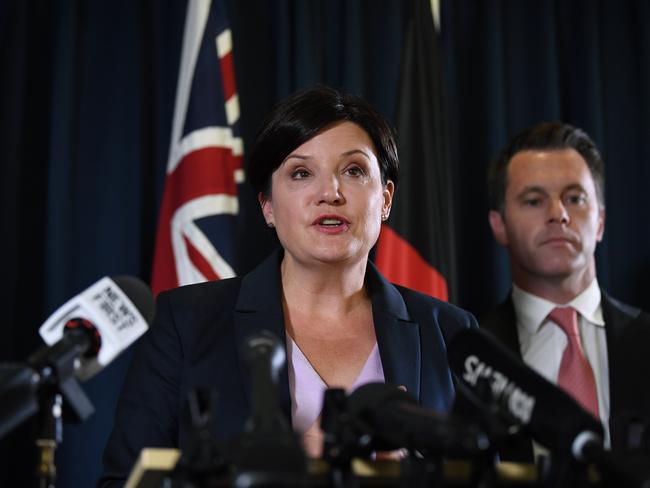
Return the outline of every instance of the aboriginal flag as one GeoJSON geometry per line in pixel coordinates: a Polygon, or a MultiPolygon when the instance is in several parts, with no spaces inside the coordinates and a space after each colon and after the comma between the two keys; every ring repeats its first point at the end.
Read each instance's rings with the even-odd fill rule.
{"type": "Polygon", "coordinates": [[[413,15],[407,33],[403,53],[396,119],[398,149],[400,158],[400,181],[388,223],[383,225],[376,251],[375,261],[382,273],[392,282],[418,290],[447,301],[454,281],[454,239],[450,160],[442,81],[442,67],[438,35],[435,29],[429,0],[415,0],[413,15]]]}

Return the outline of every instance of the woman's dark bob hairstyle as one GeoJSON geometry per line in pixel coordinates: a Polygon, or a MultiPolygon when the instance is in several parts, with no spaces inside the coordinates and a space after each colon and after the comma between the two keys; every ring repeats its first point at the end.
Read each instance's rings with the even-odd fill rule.
{"type": "Polygon", "coordinates": [[[269,196],[272,173],[279,167],[290,153],[325,128],[339,121],[350,121],[360,126],[368,134],[375,148],[383,184],[390,180],[397,186],[399,164],[393,131],[388,121],[369,104],[360,97],[342,94],[331,88],[323,86],[317,86],[296,93],[279,103],[267,118],[258,135],[249,160],[248,175],[249,180],[256,192],[269,196]]]}

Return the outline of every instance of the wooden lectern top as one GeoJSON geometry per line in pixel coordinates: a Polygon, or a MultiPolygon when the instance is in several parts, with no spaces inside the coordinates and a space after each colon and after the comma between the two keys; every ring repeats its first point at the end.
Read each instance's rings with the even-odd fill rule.
{"type": "Polygon", "coordinates": [[[163,479],[175,466],[180,456],[180,452],[178,449],[162,448],[145,448],[141,452],[134,466],[126,483],[125,488],[159,488],[163,479]]]}
{"type": "MultiPolygon", "coordinates": [[[[141,451],[124,488],[159,488],[164,478],[175,466],[180,456],[180,451],[176,449],[162,448],[146,448],[141,451]]],[[[535,465],[503,462],[494,466],[499,484],[509,484],[513,483],[534,486],[537,480],[537,471],[535,465]]],[[[396,461],[372,461],[360,459],[354,459],[352,463],[353,472],[361,479],[366,478],[385,478],[400,479],[400,464],[396,461]]],[[[449,460],[444,462],[443,471],[446,479],[462,483],[469,481],[471,470],[470,462],[449,460]]],[[[323,460],[312,459],[309,463],[309,470],[311,475],[323,477],[329,470],[327,462],[323,460]]]]}

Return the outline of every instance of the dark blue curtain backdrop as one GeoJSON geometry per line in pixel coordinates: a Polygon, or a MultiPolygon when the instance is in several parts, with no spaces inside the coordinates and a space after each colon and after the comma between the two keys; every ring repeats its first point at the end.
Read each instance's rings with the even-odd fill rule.
{"type": "MultiPolygon", "coordinates": [[[[158,208],[166,166],[186,4],[182,1],[6,0],[0,3],[0,132],[1,162],[3,283],[0,362],[21,361],[40,345],[37,330],[44,319],[59,305],[103,275],[129,274],[149,279],[158,208]]],[[[599,280],[614,296],[650,310],[650,202],[647,198],[650,168],[650,0],[542,0],[535,2],[506,1],[442,0],[442,29],[445,87],[449,109],[454,188],[458,262],[458,304],[480,315],[502,298],[510,287],[505,253],[493,243],[487,223],[485,171],[490,158],[512,133],[539,120],[562,119],[587,129],[602,150],[607,166],[607,219],[605,240],[598,250],[599,280]]],[[[263,116],[277,100],[301,87],[321,82],[363,95],[389,117],[394,117],[403,38],[411,12],[410,2],[366,0],[249,0],[229,2],[245,145],[248,149],[263,116]]],[[[100,469],[102,449],[110,430],[117,395],[129,357],[128,353],[83,386],[98,411],[85,425],[66,425],[57,460],[60,473],[59,488],[91,486],[100,469]]],[[[0,442],[0,486],[30,486],[34,467],[34,422],[28,422],[0,442]]],[[[273,244],[260,215],[252,190],[243,184],[238,268],[245,273],[267,254],[273,244]]]]}

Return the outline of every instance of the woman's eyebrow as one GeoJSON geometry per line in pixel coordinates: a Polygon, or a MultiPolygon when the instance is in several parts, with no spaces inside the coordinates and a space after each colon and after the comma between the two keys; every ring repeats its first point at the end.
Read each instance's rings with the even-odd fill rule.
{"type": "Polygon", "coordinates": [[[290,153],[283,161],[283,162],[293,158],[304,160],[312,159],[311,158],[311,156],[307,155],[305,155],[294,153],[290,153]]]}
{"type": "Polygon", "coordinates": [[[360,149],[354,149],[342,153],[341,156],[347,156],[355,154],[360,154],[362,155],[369,160],[371,159],[369,155],[364,151],[360,149]]]}

